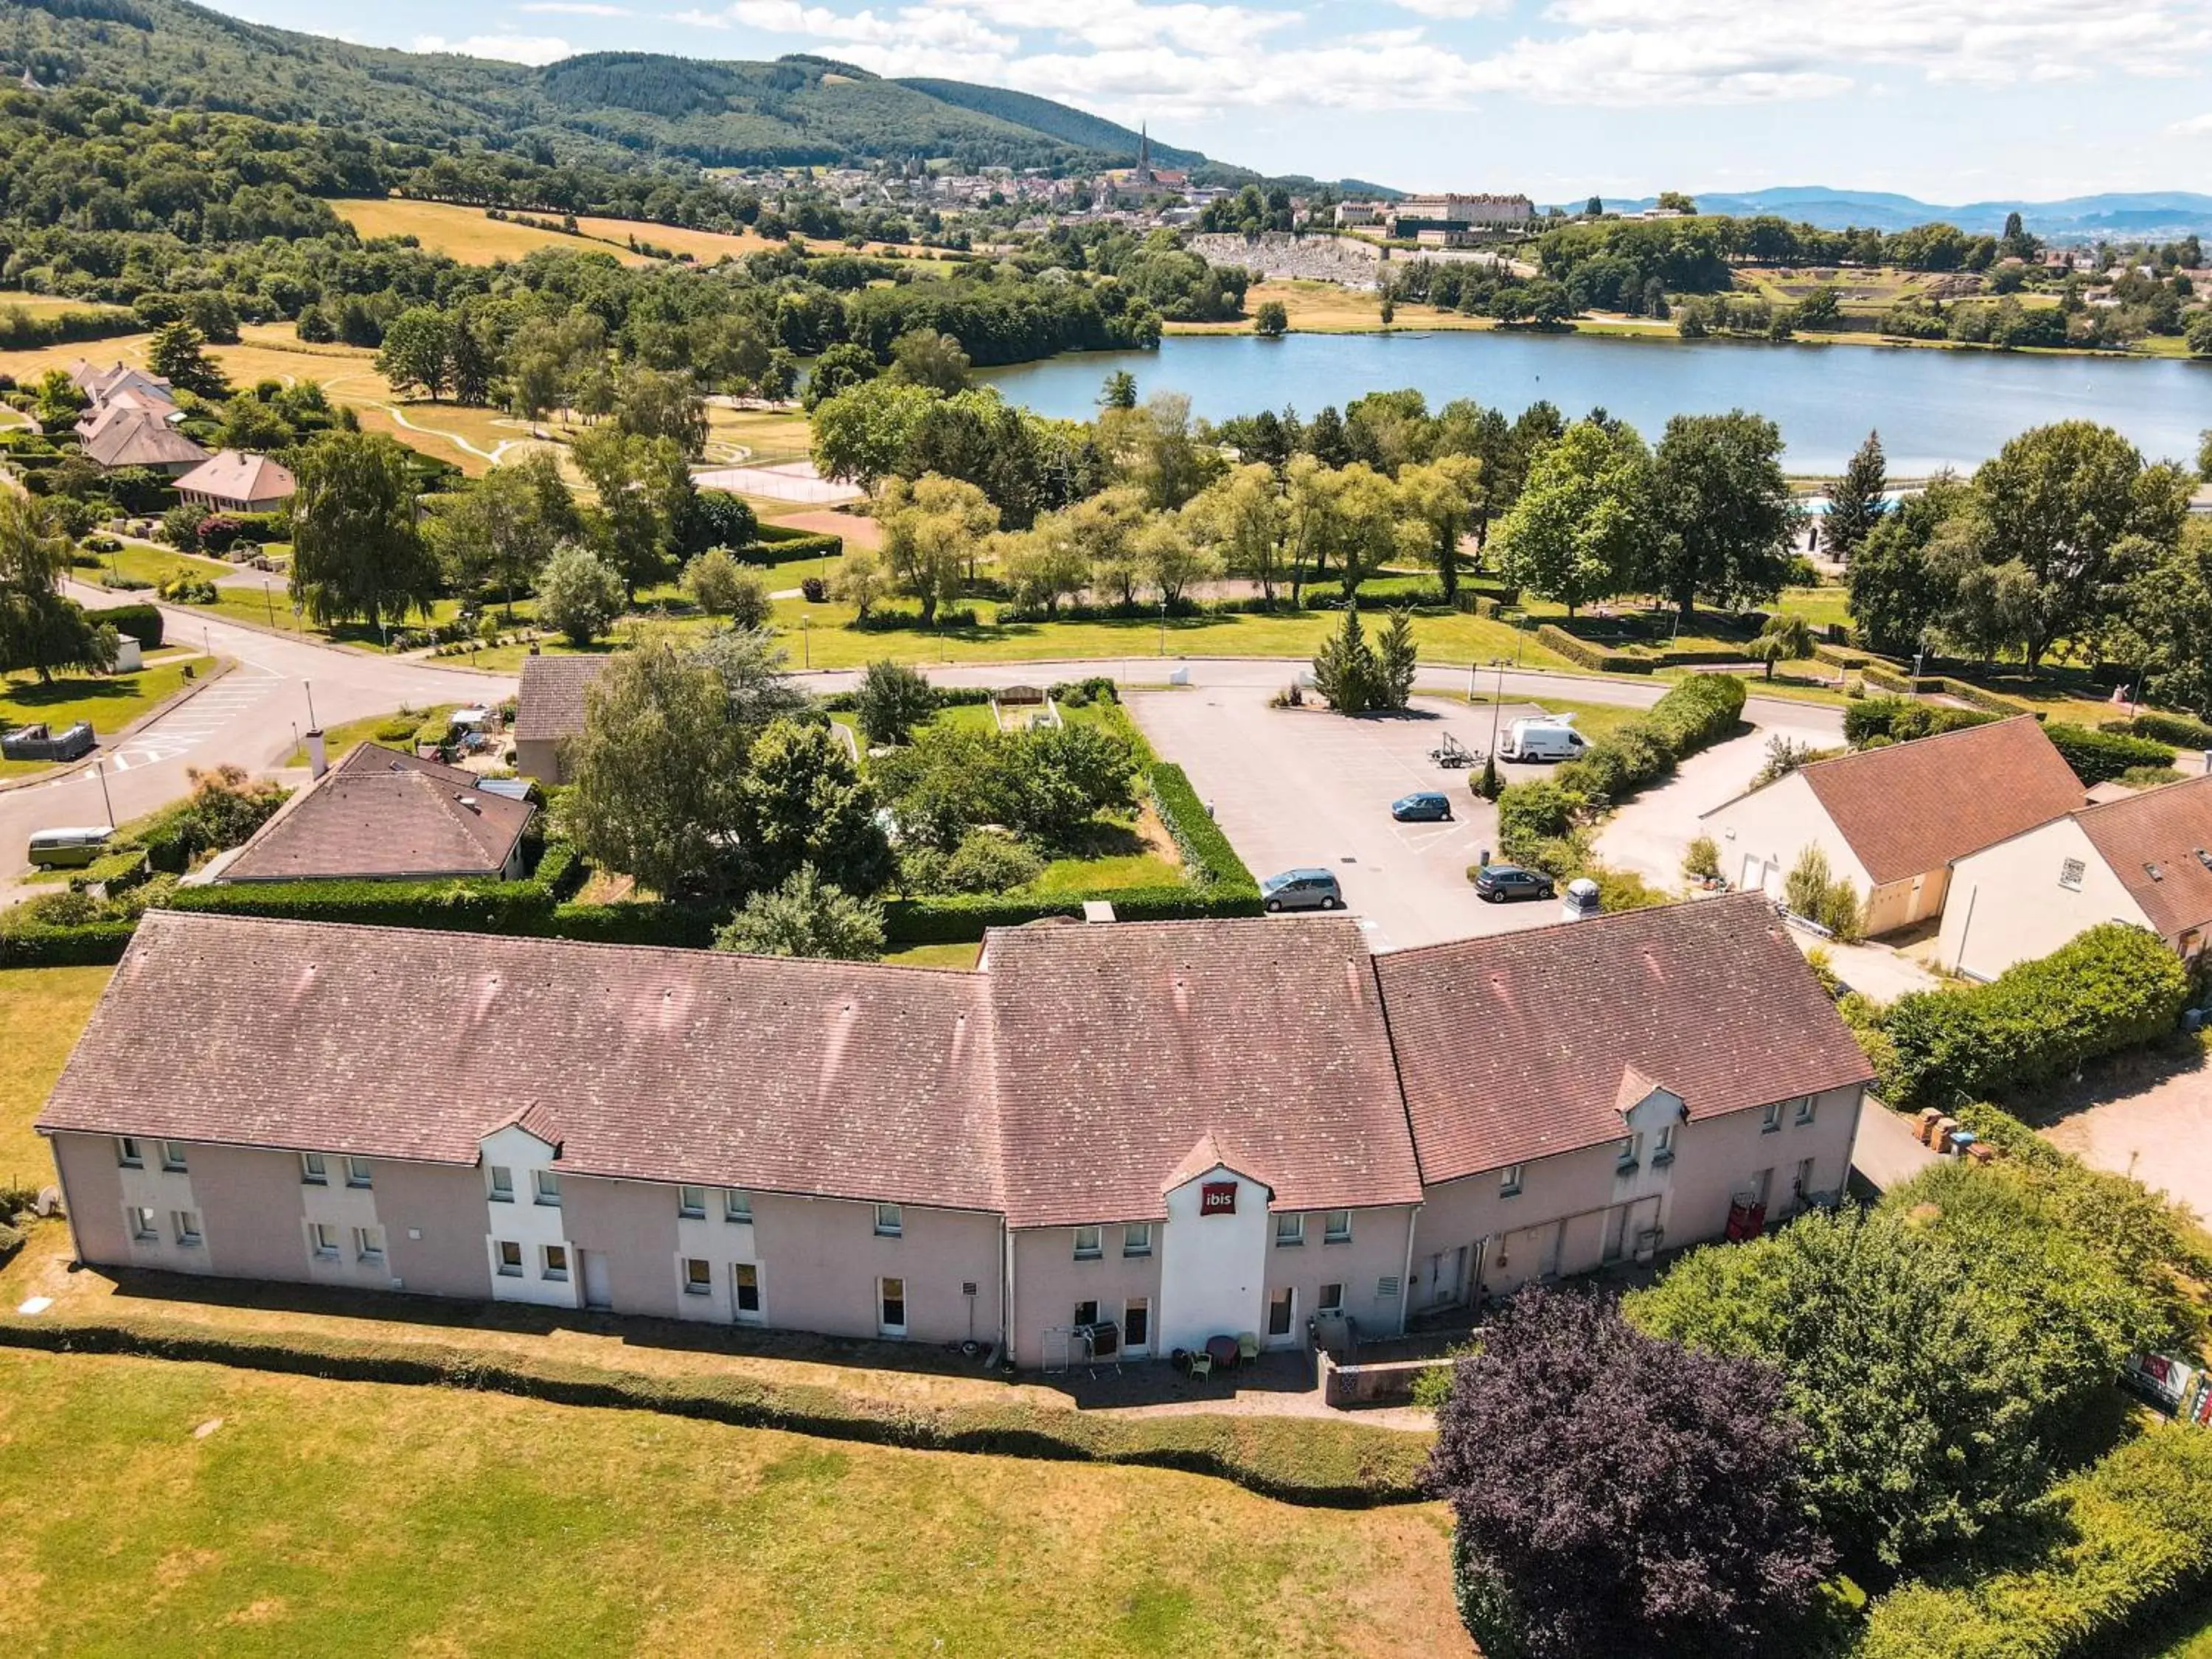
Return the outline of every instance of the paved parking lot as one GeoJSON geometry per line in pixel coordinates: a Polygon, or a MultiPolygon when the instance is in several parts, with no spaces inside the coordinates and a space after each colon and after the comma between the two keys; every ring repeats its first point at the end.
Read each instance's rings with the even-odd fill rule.
{"type": "MultiPolygon", "coordinates": [[[[1181,691],[1127,694],[1128,708],[1162,757],[1182,764],[1231,842],[1257,876],[1301,866],[1332,869],[1377,951],[1547,924],[1559,917],[1558,905],[1537,900],[1496,906],[1479,902],[1466,878],[1466,866],[1496,842],[1494,810],[1472,795],[1466,771],[1439,769],[1427,757],[1447,729],[1477,753],[1489,745],[1490,712],[1420,698],[1407,716],[1345,719],[1320,709],[1271,710],[1265,689],[1241,686],[1203,686],[1181,691]],[[1455,817],[1449,823],[1399,823],[1389,815],[1390,800],[1416,789],[1440,788],[1452,799],[1455,817]]],[[[1543,775],[1548,768],[1503,765],[1507,780],[1543,775]]],[[[1541,710],[1507,706],[1504,720],[1541,710]]]]}

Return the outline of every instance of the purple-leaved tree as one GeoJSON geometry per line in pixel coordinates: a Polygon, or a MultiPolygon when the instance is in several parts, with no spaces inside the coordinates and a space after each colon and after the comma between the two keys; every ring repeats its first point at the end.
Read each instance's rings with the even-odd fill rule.
{"type": "Polygon", "coordinates": [[[1489,1659],[1584,1659],[1595,1655],[1702,1656],[1771,1651],[1802,1623],[1833,1553],[1810,1521],[1797,1477],[1802,1432],[1784,1408],[1781,1374],[1765,1363],[1721,1358],[1642,1334],[1623,1321],[1613,1300],[1588,1292],[1531,1290],[1510,1300],[1483,1334],[1478,1352],[1459,1361],[1427,1473],[1432,1489],[1452,1504],[1458,1527],[1455,1553],[1462,1611],[1489,1659]]]}

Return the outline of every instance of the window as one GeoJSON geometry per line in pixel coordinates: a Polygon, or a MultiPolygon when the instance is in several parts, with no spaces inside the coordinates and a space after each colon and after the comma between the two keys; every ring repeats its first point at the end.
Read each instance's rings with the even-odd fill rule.
{"type": "Polygon", "coordinates": [[[1517,1164],[1506,1167],[1500,1174],[1500,1197],[1517,1196],[1522,1190],[1523,1165],[1517,1164]]]}
{"type": "Polygon", "coordinates": [[[177,1243],[181,1245],[198,1246],[203,1242],[199,1218],[197,1212],[179,1211],[173,1213],[173,1222],[177,1243]]]}
{"type": "Polygon", "coordinates": [[[1677,1126],[1670,1124],[1661,1127],[1656,1133],[1654,1143],[1651,1161],[1656,1167],[1671,1163],[1674,1156],[1674,1148],[1677,1126]]]}
{"type": "Polygon", "coordinates": [[[1073,1229],[1073,1257],[1079,1261],[1097,1260],[1103,1254],[1103,1228],[1096,1225],[1078,1226],[1073,1229]]]}
{"type": "Polygon", "coordinates": [[[349,1188],[367,1189],[372,1186],[370,1163],[365,1158],[349,1156],[345,1159],[346,1184],[349,1188]]]}
{"type": "Polygon", "coordinates": [[[500,1202],[513,1202],[514,1195],[514,1190],[512,1170],[502,1166],[488,1166],[489,1200],[500,1202]]]}
{"type": "Polygon", "coordinates": [[[1125,1257],[1148,1257],[1152,1252],[1152,1228],[1150,1223],[1125,1224],[1122,1231],[1122,1253],[1125,1257]]]}
{"type": "Polygon", "coordinates": [[[501,1240],[496,1243],[498,1273],[503,1276],[520,1277],[523,1272],[522,1249],[520,1243],[501,1240]]]}
{"type": "Polygon", "coordinates": [[[725,1219],[729,1224],[750,1224],[754,1221],[750,1193],[744,1190],[733,1188],[725,1190],[724,1201],[725,1219]]]}
{"type": "Polygon", "coordinates": [[[535,1200],[538,1204],[558,1207],[562,1203],[561,1176],[555,1171],[539,1170],[533,1172],[535,1200]]]}
{"type": "Polygon", "coordinates": [[[1278,1248],[1302,1246],[1304,1240],[1304,1214],[1299,1212],[1277,1214],[1275,1218],[1274,1242],[1278,1248]]]}
{"type": "Polygon", "coordinates": [[[1352,1217],[1350,1210],[1336,1210],[1325,1212],[1324,1243],[1340,1243],[1350,1242],[1352,1237],[1352,1217]]]}
{"type": "Polygon", "coordinates": [[[692,1258],[684,1260],[683,1291],[689,1296],[706,1297],[711,1293],[712,1278],[710,1263],[707,1260],[692,1258]]]}
{"type": "Polygon", "coordinates": [[[1344,1304],[1344,1285],[1340,1283],[1330,1283],[1321,1285],[1317,1308],[1323,1313],[1341,1313],[1344,1304]]]}
{"type": "Polygon", "coordinates": [[[2078,892],[2082,889],[2086,869],[2085,860],[2069,857],[2063,860],[2058,878],[2060,887],[2078,892]]]}
{"type": "Polygon", "coordinates": [[[751,1263],[738,1263],[732,1266],[736,1314],[739,1318],[759,1317],[762,1307],[758,1267],[751,1263]]]}
{"type": "Polygon", "coordinates": [[[143,1206],[130,1206],[126,1212],[134,1239],[142,1242],[155,1242],[159,1237],[156,1216],[153,1209],[143,1206]]]}
{"type": "Polygon", "coordinates": [[[1640,1134],[1633,1133],[1620,1139],[1617,1144],[1617,1169],[1623,1172],[1632,1170],[1638,1166],[1641,1139],[1640,1134]]]}
{"type": "Polygon", "coordinates": [[[1798,1099],[1794,1120],[1796,1126],[1802,1127],[1811,1125],[1814,1121],[1818,1097],[1809,1095],[1798,1099]]]}
{"type": "Polygon", "coordinates": [[[546,1245],[542,1248],[541,1278],[551,1281],[565,1281],[568,1276],[568,1253],[564,1245],[546,1245]]]}
{"type": "Polygon", "coordinates": [[[137,1137],[119,1136],[116,1140],[118,1164],[120,1167],[136,1169],[143,1167],[143,1160],[140,1140],[137,1137]]]}
{"type": "Polygon", "coordinates": [[[165,1139],[161,1144],[162,1168],[170,1172],[183,1172],[187,1169],[186,1151],[184,1142],[165,1139]]]}
{"type": "Polygon", "coordinates": [[[1074,1304],[1073,1322],[1079,1327],[1094,1325],[1098,1322],[1098,1303],[1095,1300],[1083,1300],[1074,1304]]]}
{"type": "Polygon", "coordinates": [[[1122,1323],[1122,1344],[1126,1350],[1141,1350],[1149,1345],[1149,1299],[1142,1297],[1133,1297],[1126,1303],[1122,1323]]]}
{"type": "Polygon", "coordinates": [[[324,1154],[313,1152],[301,1153],[301,1178],[304,1184],[327,1185],[327,1162],[324,1154]]]}
{"type": "Polygon", "coordinates": [[[1783,1103],[1779,1102],[1769,1103],[1763,1109],[1761,1133],[1765,1133],[1778,1132],[1782,1126],[1783,1103]]]}
{"type": "Polygon", "coordinates": [[[706,1188],[702,1186],[684,1185],[679,1187],[678,1216],[686,1218],[703,1218],[706,1212],[706,1188]]]}
{"type": "Polygon", "coordinates": [[[1295,1314],[1295,1291],[1285,1286],[1271,1293],[1267,1313],[1267,1335],[1271,1338],[1284,1338],[1291,1334],[1295,1314]]]}
{"type": "MultiPolygon", "coordinates": [[[[902,1207],[896,1203],[880,1203],[875,1204],[874,1233],[879,1237],[896,1238],[902,1236],[902,1207]]],[[[896,1283],[899,1281],[885,1281],[885,1283],[896,1283]]]]}
{"type": "Polygon", "coordinates": [[[906,1332],[906,1303],[903,1279],[896,1278],[885,1278],[878,1279],[879,1310],[879,1334],[888,1336],[903,1336],[906,1332]]]}
{"type": "Polygon", "coordinates": [[[310,1224],[310,1239],[313,1254],[319,1259],[336,1259],[338,1253],[335,1228],[327,1224],[315,1223],[310,1224]]]}
{"type": "Polygon", "coordinates": [[[362,1264],[374,1266],[381,1265],[385,1260],[384,1231],[380,1226],[362,1226],[353,1229],[353,1239],[356,1257],[362,1264]]]}

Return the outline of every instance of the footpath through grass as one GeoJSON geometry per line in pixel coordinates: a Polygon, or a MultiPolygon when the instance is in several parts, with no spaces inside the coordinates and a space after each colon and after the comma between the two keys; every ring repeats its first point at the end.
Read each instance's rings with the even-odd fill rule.
{"type": "Polygon", "coordinates": [[[6,1603],[22,1652],[258,1656],[421,1652],[549,1656],[647,1651],[1157,1655],[1468,1653],[1451,1608],[1444,1511],[1434,1504],[1349,1513],[1284,1506],[1198,1475],[887,1449],[636,1413],[556,1407],[491,1395],[314,1380],[153,1360],[0,1352],[0,1526],[10,1540],[6,1603]]]}
{"type": "Polygon", "coordinates": [[[0,1185],[19,1179],[38,1187],[55,1179],[50,1149],[30,1127],[111,975],[112,969],[101,967],[0,969],[0,1185]]]}

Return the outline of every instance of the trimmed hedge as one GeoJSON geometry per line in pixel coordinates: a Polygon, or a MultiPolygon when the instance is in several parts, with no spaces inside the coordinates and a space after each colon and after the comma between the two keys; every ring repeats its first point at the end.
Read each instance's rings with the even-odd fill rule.
{"type": "Polygon", "coordinates": [[[2184,748],[2212,748],[2212,725],[2185,715],[2147,711],[2136,715],[2132,720],[2102,722],[2098,729],[2102,732],[2154,739],[2184,748]]]}
{"type": "Polygon", "coordinates": [[[1979,710],[1950,708],[1919,702],[1901,695],[1862,699],[1850,704],[1844,712],[1844,739],[1854,748],[1864,747],[1873,738],[1902,742],[1992,722],[1996,716],[1979,710]]]}
{"type": "Polygon", "coordinates": [[[2143,1045],[2172,1031],[2188,995],[2188,976],[2179,960],[2156,935],[2130,924],[2106,923],[2090,929],[2047,957],[2017,963],[1984,986],[1907,994],[1878,1015],[1881,1097],[1904,1110],[1930,1105],[1942,1108],[2046,1082],[2097,1056],[2143,1045]]]}
{"type": "Polygon", "coordinates": [[[1155,810],[1181,852],[1193,878],[1200,885],[1248,890],[1256,898],[1257,881],[1195,793],[1183,768],[1172,763],[1156,763],[1150,769],[1151,796],[1155,810]]]}
{"type": "Polygon", "coordinates": [[[2117,1651],[2128,1628],[2204,1583],[2212,1567],[2212,1433],[2179,1424],[2154,1428],[2052,1489],[2050,1542],[2039,1559],[1972,1583],[1950,1587],[1912,1584],[1876,1601],[1856,1650],[1861,1659],[2060,1659],[2117,1651]]]}
{"type": "Polygon", "coordinates": [[[122,921],[89,923],[70,927],[27,926],[0,931],[0,968],[110,966],[119,960],[136,930],[136,921],[122,921]]]}
{"type": "Polygon", "coordinates": [[[2067,723],[2046,723],[2045,733],[2084,785],[2115,781],[2131,769],[2140,767],[2171,769],[2177,755],[2170,745],[2141,738],[2116,734],[2067,723]]]}
{"type": "Polygon", "coordinates": [[[1579,639],[1555,623],[1544,623],[1534,630],[1540,642],[1580,667],[1591,672],[1630,674],[1650,674],[1656,665],[1654,659],[1609,650],[1579,639]]]}
{"type": "Polygon", "coordinates": [[[736,556],[744,563],[773,566],[818,557],[838,558],[844,551],[844,539],[841,535],[797,530],[777,525],[763,523],[757,526],[755,544],[738,551],[736,556]]]}
{"type": "MultiPolygon", "coordinates": [[[[42,1352],[122,1354],[348,1381],[447,1387],[508,1395],[561,1405],[638,1410],[866,1444],[1173,1469],[1223,1479],[1283,1503],[1358,1509],[1420,1501],[1429,1437],[1351,1423],[1277,1415],[1182,1414],[1136,1418],[1004,1403],[932,1407],[859,1397],[823,1385],[724,1376],[662,1376],[605,1370],[556,1358],[301,1332],[212,1331],[176,1320],[113,1318],[76,1322],[0,1317],[0,1345],[42,1352]]],[[[404,1301],[395,1296],[392,1312],[404,1319],[404,1301]]]]}
{"type": "Polygon", "coordinates": [[[140,603],[107,608],[98,612],[98,620],[112,624],[120,634],[137,640],[143,649],[151,650],[161,647],[164,638],[164,620],[161,611],[155,605],[140,603]]]}

